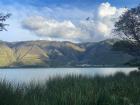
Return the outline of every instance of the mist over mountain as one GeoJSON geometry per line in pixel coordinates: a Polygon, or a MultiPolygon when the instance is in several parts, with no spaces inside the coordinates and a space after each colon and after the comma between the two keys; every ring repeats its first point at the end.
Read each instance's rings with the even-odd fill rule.
{"type": "Polygon", "coordinates": [[[74,43],[66,41],[62,42],[56,41],[47,41],[43,40],[33,41],[11,42],[6,42],[0,41],[0,67],[75,67],[104,66],[121,66],[123,65],[134,58],[134,57],[126,53],[119,51],[113,51],[112,48],[113,44],[119,40],[115,39],[106,39],[108,40],[100,41],[101,42],[74,43]]]}

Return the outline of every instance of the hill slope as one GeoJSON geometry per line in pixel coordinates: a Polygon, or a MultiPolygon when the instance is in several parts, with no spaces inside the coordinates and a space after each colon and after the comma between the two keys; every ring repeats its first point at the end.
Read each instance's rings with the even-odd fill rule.
{"type": "Polygon", "coordinates": [[[64,41],[66,42],[50,41],[34,41],[16,42],[12,43],[6,42],[0,42],[0,67],[48,67],[66,67],[85,66],[119,66],[134,58],[132,56],[122,52],[118,51],[112,51],[112,48],[113,44],[118,40],[110,39],[109,40],[105,40],[100,42],[94,43],[75,43],[64,41]]]}

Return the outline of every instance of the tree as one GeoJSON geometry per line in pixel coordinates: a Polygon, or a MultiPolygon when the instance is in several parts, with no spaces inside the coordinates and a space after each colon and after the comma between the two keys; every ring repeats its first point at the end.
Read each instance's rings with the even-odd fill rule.
{"type": "Polygon", "coordinates": [[[135,8],[132,8],[126,11],[123,15],[119,17],[119,19],[115,24],[115,30],[114,28],[115,33],[116,33],[121,37],[136,44],[136,42],[139,46],[140,44],[140,5],[135,8]]]}
{"type": "Polygon", "coordinates": [[[8,24],[3,23],[12,15],[10,14],[9,13],[4,15],[4,14],[1,13],[0,16],[0,31],[4,31],[3,30],[7,31],[6,27],[8,24]]]}
{"type": "Polygon", "coordinates": [[[116,50],[116,49],[119,50],[126,52],[131,55],[135,57],[133,60],[128,62],[128,65],[131,65],[140,66],[140,5],[137,6],[137,7],[129,9],[123,14],[119,17],[119,19],[115,24],[115,28],[114,30],[116,34],[120,37],[124,39],[123,41],[118,42],[114,44],[113,48],[116,50]]]}

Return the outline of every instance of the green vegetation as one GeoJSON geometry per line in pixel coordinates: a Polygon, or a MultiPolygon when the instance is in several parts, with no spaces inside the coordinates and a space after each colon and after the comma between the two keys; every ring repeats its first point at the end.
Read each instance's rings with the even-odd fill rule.
{"type": "Polygon", "coordinates": [[[113,51],[123,51],[123,52],[133,56],[133,59],[129,60],[128,62],[124,63],[125,65],[134,66],[136,67],[140,65],[140,48],[138,44],[134,43],[131,42],[126,40],[121,40],[123,41],[119,41],[114,44],[112,48],[113,51]]]}
{"type": "Polygon", "coordinates": [[[114,49],[117,49],[118,51],[122,51],[129,54],[130,55],[134,56],[134,58],[129,61],[126,63],[125,63],[126,65],[135,66],[140,66],[140,5],[136,6],[138,7],[131,8],[129,9],[125,12],[119,17],[118,21],[116,21],[114,26],[115,26],[114,30],[115,34],[119,36],[121,38],[125,40],[118,42],[115,44],[114,45],[114,49]]]}
{"type": "Polygon", "coordinates": [[[131,8],[129,9],[120,16],[117,22],[115,22],[115,27],[114,32],[118,34],[115,35],[119,35],[119,37],[132,42],[138,44],[139,47],[140,45],[140,5],[136,6],[138,7],[131,8]]]}
{"type": "Polygon", "coordinates": [[[103,77],[101,77],[97,76],[93,78],[94,77],[74,76],[67,76],[63,78],[59,77],[57,77],[53,79],[51,79],[44,84],[38,83],[39,84],[32,83],[29,85],[19,85],[13,86],[12,84],[8,83],[5,81],[1,81],[0,84],[0,105],[139,105],[140,101],[140,96],[139,98],[140,92],[140,71],[134,71],[127,75],[126,75],[122,73],[118,73],[113,76],[103,77]]]}

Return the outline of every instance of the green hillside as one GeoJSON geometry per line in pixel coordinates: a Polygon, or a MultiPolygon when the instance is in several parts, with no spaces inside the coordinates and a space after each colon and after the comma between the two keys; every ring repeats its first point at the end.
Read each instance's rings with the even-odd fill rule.
{"type": "Polygon", "coordinates": [[[129,61],[133,59],[133,56],[129,55],[126,53],[119,51],[113,51],[112,48],[115,42],[119,41],[115,39],[109,39],[100,42],[92,43],[74,43],[66,41],[62,42],[56,41],[31,41],[8,43],[10,42],[1,42],[0,45],[0,67],[71,67],[87,65],[90,66],[121,66],[129,61]]]}

